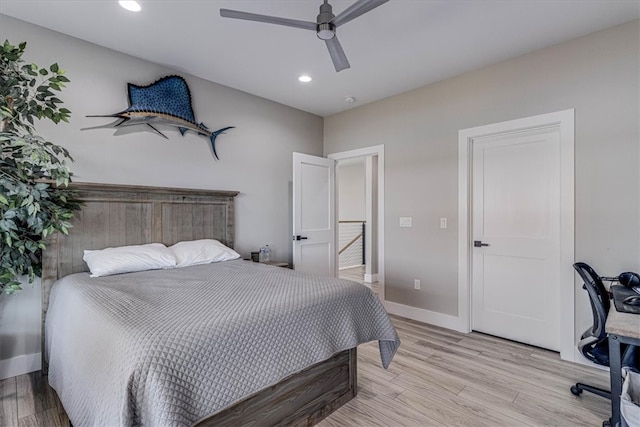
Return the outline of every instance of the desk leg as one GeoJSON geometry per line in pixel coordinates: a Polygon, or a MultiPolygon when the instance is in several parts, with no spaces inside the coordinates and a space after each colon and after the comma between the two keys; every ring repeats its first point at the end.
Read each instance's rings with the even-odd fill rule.
{"type": "Polygon", "coordinates": [[[612,418],[611,427],[617,427],[620,423],[620,397],[622,388],[621,367],[621,358],[620,341],[617,335],[610,334],[608,339],[609,345],[610,378],[611,386],[611,400],[612,418]]]}

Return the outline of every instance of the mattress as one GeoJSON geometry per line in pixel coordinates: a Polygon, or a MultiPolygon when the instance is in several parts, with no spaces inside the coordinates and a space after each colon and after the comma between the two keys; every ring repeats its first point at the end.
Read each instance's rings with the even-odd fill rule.
{"type": "Polygon", "coordinates": [[[382,365],[387,368],[400,342],[384,308],[371,290],[359,284],[334,278],[310,275],[282,268],[239,260],[176,269],[139,272],[96,278],[80,273],[64,277],[53,286],[46,321],[46,354],[49,361],[49,383],[57,392],[74,426],[97,425],[148,425],[167,426],[190,425],[202,418],[210,416],[250,395],[339,352],[378,339],[382,365]]]}

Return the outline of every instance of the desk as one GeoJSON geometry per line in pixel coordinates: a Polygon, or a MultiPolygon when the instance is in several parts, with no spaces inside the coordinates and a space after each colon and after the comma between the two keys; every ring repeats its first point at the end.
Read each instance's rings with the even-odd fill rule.
{"type": "Polygon", "coordinates": [[[621,369],[621,344],[630,344],[640,346],[640,315],[636,314],[618,312],[612,302],[607,318],[605,329],[608,335],[609,347],[610,369],[611,393],[612,417],[612,426],[617,427],[620,423],[620,397],[622,388],[621,369]]]}

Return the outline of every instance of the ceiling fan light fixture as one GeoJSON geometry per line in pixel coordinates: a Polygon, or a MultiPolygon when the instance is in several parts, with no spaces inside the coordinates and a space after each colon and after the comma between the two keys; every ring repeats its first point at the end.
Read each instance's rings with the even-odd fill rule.
{"type": "Polygon", "coordinates": [[[335,37],[335,27],[333,24],[329,23],[321,23],[323,24],[318,24],[317,31],[317,37],[322,40],[329,40],[335,37]]]}
{"type": "Polygon", "coordinates": [[[136,12],[142,11],[141,10],[141,6],[137,1],[131,0],[119,0],[119,5],[123,8],[129,11],[136,12]]]}

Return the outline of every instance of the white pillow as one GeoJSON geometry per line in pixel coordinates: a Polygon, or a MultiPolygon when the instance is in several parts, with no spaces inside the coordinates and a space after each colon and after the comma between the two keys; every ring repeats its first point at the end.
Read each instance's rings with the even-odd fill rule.
{"type": "Polygon", "coordinates": [[[113,247],[100,250],[85,250],[83,259],[87,264],[91,272],[90,277],[98,277],[122,273],[175,267],[176,263],[176,259],[172,251],[164,245],[160,243],[154,243],[150,244],[125,246],[119,247],[113,247]]]}
{"type": "Polygon", "coordinates": [[[203,240],[185,241],[179,242],[169,248],[175,256],[177,261],[176,267],[182,267],[230,260],[240,258],[240,255],[232,249],[213,239],[201,239],[203,240]]]}

